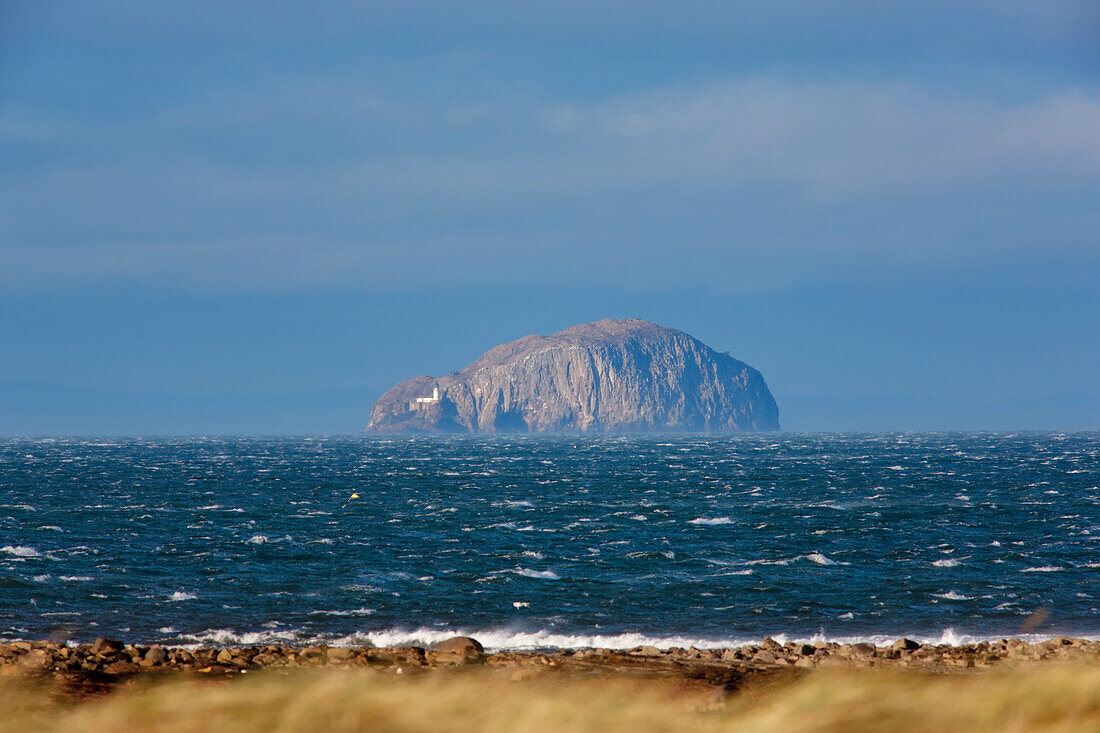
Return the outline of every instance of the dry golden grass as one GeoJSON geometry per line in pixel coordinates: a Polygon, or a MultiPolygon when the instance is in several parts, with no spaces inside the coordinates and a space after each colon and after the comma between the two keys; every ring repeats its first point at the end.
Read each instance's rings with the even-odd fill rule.
{"type": "Polygon", "coordinates": [[[600,675],[559,679],[548,675],[517,681],[491,670],[459,674],[428,674],[408,679],[367,672],[329,670],[281,675],[259,675],[230,683],[172,680],[77,704],[50,703],[48,693],[11,678],[0,678],[0,731],[115,731],[191,733],[226,731],[393,731],[397,733],[419,731],[740,731],[1100,731],[1100,667],[1041,666],[946,676],[876,671],[815,673],[802,680],[731,696],[725,703],[716,703],[705,688],[672,681],[613,679],[600,675]]]}

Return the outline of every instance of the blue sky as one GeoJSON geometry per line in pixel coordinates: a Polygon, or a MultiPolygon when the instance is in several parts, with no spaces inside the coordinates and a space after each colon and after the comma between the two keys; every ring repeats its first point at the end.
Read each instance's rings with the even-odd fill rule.
{"type": "MultiPolygon", "coordinates": [[[[638,316],[679,328],[762,369],[779,401],[784,424],[828,430],[829,414],[805,400],[898,398],[955,403],[1100,392],[1100,13],[1092,2],[498,3],[49,3],[8,1],[0,9],[0,380],[36,379],[76,388],[147,394],[290,393],[350,386],[379,391],[409,375],[451,371],[498,342],[603,317],[638,316]]],[[[881,407],[898,429],[915,423],[897,400],[881,407]]]]}

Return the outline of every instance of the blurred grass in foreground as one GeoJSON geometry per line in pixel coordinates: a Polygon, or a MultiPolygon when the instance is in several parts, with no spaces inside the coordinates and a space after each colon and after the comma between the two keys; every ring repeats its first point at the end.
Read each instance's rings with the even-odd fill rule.
{"type": "Polygon", "coordinates": [[[802,679],[748,689],[716,702],[710,687],[682,680],[637,680],[598,675],[557,679],[551,672],[514,682],[507,677],[513,670],[488,670],[459,674],[433,673],[406,679],[370,672],[333,670],[260,675],[231,682],[171,679],[139,686],[80,703],[57,702],[48,689],[13,677],[0,678],[0,731],[152,731],[202,733],[221,731],[534,731],[954,731],[1059,731],[1100,730],[1100,667],[1039,665],[969,674],[939,675],[877,671],[819,671],[802,679]]]}

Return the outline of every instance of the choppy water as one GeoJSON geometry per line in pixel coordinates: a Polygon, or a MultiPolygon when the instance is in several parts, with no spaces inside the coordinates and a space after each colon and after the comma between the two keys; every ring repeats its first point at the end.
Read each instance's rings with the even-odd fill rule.
{"type": "Polygon", "coordinates": [[[1049,613],[1036,635],[1100,635],[1100,433],[1081,434],[907,434],[852,436],[777,434],[748,436],[548,438],[0,440],[0,638],[90,638],[101,635],[168,643],[332,642],[389,644],[432,641],[459,631],[473,634],[492,647],[731,645],[765,637],[852,639],[914,638],[957,640],[1014,635],[1049,613]]]}

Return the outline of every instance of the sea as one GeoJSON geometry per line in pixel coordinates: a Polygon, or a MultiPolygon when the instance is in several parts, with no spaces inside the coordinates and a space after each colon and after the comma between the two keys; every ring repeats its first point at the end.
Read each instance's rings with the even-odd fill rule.
{"type": "Polygon", "coordinates": [[[773,639],[885,642],[902,637],[941,644],[1003,638],[1100,637],[1100,433],[959,433],[556,436],[48,439],[0,439],[0,639],[87,641],[101,636],[172,645],[425,645],[457,634],[472,635],[491,649],[725,647],[773,639]]]}

